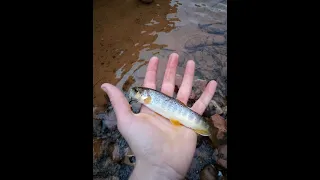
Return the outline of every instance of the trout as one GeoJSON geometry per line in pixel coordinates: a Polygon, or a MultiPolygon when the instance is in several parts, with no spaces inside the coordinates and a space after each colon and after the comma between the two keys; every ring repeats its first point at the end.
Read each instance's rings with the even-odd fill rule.
{"type": "Polygon", "coordinates": [[[163,93],[153,89],[142,87],[134,87],[129,90],[129,96],[131,100],[134,100],[144,105],[153,111],[162,116],[170,120],[173,125],[178,126],[182,125],[186,127],[191,129],[197,133],[203,136],[210,136],[210,127],[206,119],[191,109],[179,100],[172,97],[168,96],[163,93]]]}

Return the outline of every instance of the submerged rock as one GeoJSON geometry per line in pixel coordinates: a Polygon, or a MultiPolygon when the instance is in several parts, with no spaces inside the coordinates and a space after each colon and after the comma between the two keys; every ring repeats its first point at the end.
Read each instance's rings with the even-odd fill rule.
{"type": "Polygon", "coordinates": [[[117,143],[111,143],[108,148],[108,153],[109,157],[114,161],[112,162],[118,162],[123,158],[120,155],[120,151],[119,147],[117,143]]]}
{"type": "Polygon", "coordinates": [[[211,119],[214,126],[215,127],[219,130],[217,136],[218,139],[223,139],[224,137],[224,133],[228,132],[227,131],[227,123],[225,119],[221,116],[217,114],[216,114],[212,116],[211,119]]]}
{"type": "Polygon", "coordinates": [[[218,35],[216,36],[214,36],[213,40],[213,44],[216,45],[221,45],[225,44],[226,40],[224,36],[218,35]]]}
{"type": "Polygon", "coordinates": [[[210,109],[215,111],[215,113],[220,115],[221,114],[223,113],[223,110],[220,106],[215,100],[211,100],[209,103],[209,107],[210,109]]]}
{"type": "Polygon", "coordinates": [[[226,160],[227,160],[227,144],[226,144],[219,146],[218,151],[218,156],[217,154],[218,158],[220,158],[226,160]]]}
{"type": "Polygon", "coordinates": [[[179,89],[181,85],[183,80],[183,76],[179,74],[176,74],[175,81],[175,85],[179,86],[178,87],[179,89]]]}
{"type": "Polygon", "coordinates": [[[200,180],[218,180],[218,170],[213,166],[215,165],[210,164],[206,166],[205,166],[201,172],[200,173],[200,180]]]}
{"type": "Polygon", "coordinates": [[[225,119],[221,116],[217,114],[211,116],[211,122],[210,120],[212,127],[212,133],[209,138],[211,139],[212,144],[213,148],[217,148],[222,144],[226,143],[227,137],[227,124],[225,119]]]}
{"type": "Polygon", "coordinates": [[[93,119],[93,135],[94,137],[98,137],[101,136],[102,131],[102,127],[101,129],[102,125],[101,126],[102,122],[101,120],[93,119]]]}
{"type": "Polygon", "coordinates": [[[201,30],[210,34],[221,34],[223,35],[227,30],[227,26],[221,23],[216,23],[214,24],[198,24],[199,29],[201,29],[201,30]]]}
{"type": "Polygon", "coordinates": [[[227,169],[227,160],[221,159],[221,158],[217,160],[217,164],[218,164],[224,168],[227,169]]]}
{"type": "Polygon", "coordinates": [[[107,128],[110,129],[115,129],[115,128],[117,124],[117,118],[115,113],[113,110],[111,111],[106,114],[105,115],[105,116],[102,121],[103,123],[103,129],[107,128]]]}

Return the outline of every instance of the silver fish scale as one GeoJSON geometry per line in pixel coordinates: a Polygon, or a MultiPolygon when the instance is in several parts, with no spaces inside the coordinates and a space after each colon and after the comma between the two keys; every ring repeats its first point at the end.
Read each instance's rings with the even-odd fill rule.
{"type": "MultiPolygon", "coordinates": [[[[189,112],[188,117],[189,120],[191,121],[197,120],[196,117],[196,116],[193,112],[189,112]]],[[[196,122],[197,122],[198,121],[196,121],[196,122]]]]}
{"type": "Polygon", "coordinates": [[[163,108],[167,111],[175,112],[184,116],[188,118],[187,119],[191,121],[195,121],[195,123],[199,123],[201,119],[201,117],[199,117],[193,112],[179,103],[168,97],[156,91],[149,90],[147,94],[149,94],[152,98],[152,103],[160,105],[163,108]]]}

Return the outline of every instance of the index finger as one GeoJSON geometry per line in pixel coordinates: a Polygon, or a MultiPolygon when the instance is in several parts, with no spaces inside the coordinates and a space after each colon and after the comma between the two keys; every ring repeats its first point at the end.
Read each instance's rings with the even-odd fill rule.
{"type": "Polygon", "coordinates": [[[156,57],[152,57],[149,61],[146,74],[144,81],[144,82],[143,86],[148,88],[155,89],[156,89],[156,77],[158,62],[158,58],[156,57]]]}

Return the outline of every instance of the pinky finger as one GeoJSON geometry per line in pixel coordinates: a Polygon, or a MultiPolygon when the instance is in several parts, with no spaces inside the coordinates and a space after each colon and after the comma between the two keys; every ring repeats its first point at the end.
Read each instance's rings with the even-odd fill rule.
{"type": "Polygon", "coordinates": [[[209,103],[212,98],[213,97],[216,90],[217,85],[216,81],[212,80],[207,85],[204,91],[200,97],[195,103],[192,107],[191,109],[198,113],[198,114],[202,115],[202,114],[205,110],[209,103]]]}

